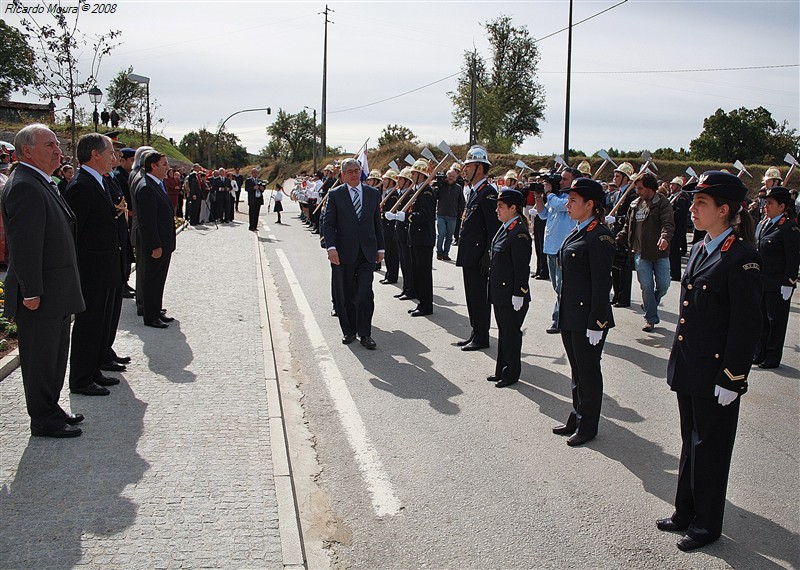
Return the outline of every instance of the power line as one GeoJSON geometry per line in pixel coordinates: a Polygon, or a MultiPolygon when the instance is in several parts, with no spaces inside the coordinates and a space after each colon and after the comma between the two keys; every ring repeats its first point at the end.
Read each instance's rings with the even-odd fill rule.
{"type": "MultiPolygon", "coordinates": [[[[571,73],[588,74],[660,74],[681,73],[704,72],[732,71],[787,68],[800,67],[800,64],[783,64],[781,65],[769,65],[757,66],[735,67],[709,68],[695,69],[659,70],[639,70],[617,71],[574,71],[571,73]]],[[[562,72],[539,72],[542,73],[564,73],[562,72]]]]}
{"type": "MultiPolygon", "coordinates": [[[[629,1],[627,0],[622,0],[622,1],[603,10],[595,14],[577,22],[573,24],[573,27],[581,24],[592,19],[601,15],[629,1]]],[[[552,37],[569,29],[569,27],[566,27],[559,30],[540,38],[534,40],[534,42],[539,42],[545,39],[552,37]]]]}

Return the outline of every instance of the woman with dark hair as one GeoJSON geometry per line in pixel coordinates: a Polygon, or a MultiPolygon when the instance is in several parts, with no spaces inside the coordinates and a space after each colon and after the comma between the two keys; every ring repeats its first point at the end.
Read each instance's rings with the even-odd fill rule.
{"type": "Polygon", "coordinates": [[[615,252],[615,240],[610,230],[604,225],[605,213],[605,195],[599,182],[585,178],[579,178],[572,182],[566,207],[570,218],[578,224],[566,237],[558,253],[558,261],[561,267],[562,279],[559,297],[559,317],[558,326],[571,368],[573,410],[565,424],[553,428],[553,434],[569,436],[567,446],[580,446],[597,436],[603,393],[603,380],[600,362],[604,343],[608,332],[614,325],[610,299],[612,284],[611,270],[615,252]]]}
{"type": "Polygon", "coordinates": [[[765,217],[759,224],[756,232],[757,248],[762,258],[761,271],[764,289],[761,301],[762,325],[761,336],[752,362],[762,368],[776,368],[780,365],[790,310],[791,297],[797,284],[800,259],[800,229],[794,221],[794,201],[787,188],[774,186],[767,190],[765,198],[765,217]]]}
{"type": "Polygon", "coordinates": [[[179,217],[178,208],[178,203],[180,188],[180,172],[176,169],[170,168],[167,173],[163,182],[165,186],[167,195],[169,198],[173,206],[173,214],[179,217]]]}
{"type": "Polygon", "coordinates": [[[57,172],[60,179],[57,185],[58,189],[61,193],[63,195],[69,182],[74,178],[75,170],[73,166],[69,164],[63,164],[57,172]]]}
{"type": "Polygon", "coordinates": [[[706,232],[704,239],[693,247],[681,284],[680,316],[668,364],[667,381],[677,396],[682,441],[674,512],[671,517],[656,521],[659,530],[686,532],[676,545],[680,550],[687,551],[699,548],[718,539],[721,534],[727,484],[739,413],[740,397],[748,389],[746,380],[759,336],[760,304],[762,289],[760,256],[752,244],[753,234],[752,218],[741,209],[747,190],[739,177],[720,171],[709,171],[700,176],[699,181],[684,187],[684,191],[694,195],[690,212],[696,228],[706,232]]]}

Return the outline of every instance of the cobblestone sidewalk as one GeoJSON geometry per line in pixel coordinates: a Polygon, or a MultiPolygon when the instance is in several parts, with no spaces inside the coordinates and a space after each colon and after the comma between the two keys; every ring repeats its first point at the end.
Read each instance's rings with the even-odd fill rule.
{"type": "Polygon", "coordinates": [[[63,408],[86,415],[82,437],[66,440],[30,437],[19,368],[0,383],[0,568],[51,569],[76,568],[282,568],[264,373],[264,351],[260,327],[256,248],[244,222],[190,228],[179,236],[168,279],[164,305],[176,320],[165,330],[144,327],[131,300],[125,300],[115,350],[134,359],[126,372],[114,374],[123,380],[108,397],[89,397],[62,392],[63,408]]]}

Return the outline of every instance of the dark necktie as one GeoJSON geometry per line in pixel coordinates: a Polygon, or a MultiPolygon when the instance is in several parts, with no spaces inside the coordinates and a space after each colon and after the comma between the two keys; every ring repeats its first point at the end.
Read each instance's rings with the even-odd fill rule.
{"type": "Polygon", "coordinates": [[[759,238],[765,234],[772,226],[772,221],[773,220],[769,219],[762,225],[761,231],[759,233],[759,238]]]}

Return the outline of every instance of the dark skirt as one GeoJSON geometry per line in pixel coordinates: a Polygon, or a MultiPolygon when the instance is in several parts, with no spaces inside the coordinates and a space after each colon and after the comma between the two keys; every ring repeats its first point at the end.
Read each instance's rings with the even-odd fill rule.
{"type": "Polygon", "coordinates": [[[275,201],[274,209],[274,212],[281,212],[283,211],[282,202],[280,201],[275,201]]]}

